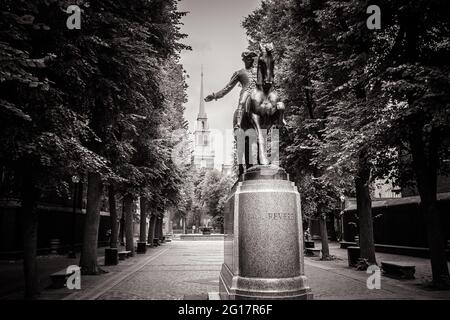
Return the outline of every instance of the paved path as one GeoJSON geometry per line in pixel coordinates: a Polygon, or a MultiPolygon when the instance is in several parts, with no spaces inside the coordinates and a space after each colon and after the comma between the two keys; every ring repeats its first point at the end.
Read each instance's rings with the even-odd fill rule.
{"type": "MultiPolygon", "coordinates": [[[[82,290],[73,292],[66,289],[46,290],[42,296],[43,299],[97,299],[101,300],[118,299],[197,299],[206,298],[207,292],[217,292],[219,274],[223,258],[223,241],[174,241],[155,248],[149,249],[146,255],[139,255],[120,262],[119,266],[103,267],[110,272],[100,276],[82,276],[82,290]]],[[[330,252],[338,258],[333,261],[322,261],[316,257],[305,257],[305,272],[313,292],[315,299],[450,299],[450,291],[435,291],[427,290],[423,285],[429,278],[429,261],[425,259],[385,254],[377,254],[378,260],[397,260],[406,259],[414,262],[417,267],[417,278],[413,280],[399,280],[381,277],[381,289],[369,290],[366,285],[368,275],[363,271],[358,271],[347,266],[346,251],[333,244],[330,252]]]]}
{"type": "Polygon", "coordinates": [[[100,295],[98,299],[176,299],[183,299],[186,297],[201,296],[213,291],[218,291],[218,279],[221,266],[223,259],[223,243],[220,241],[174,241],[161,248],[160,255],[157,259],[151,259],[146,263],[132,276],[114,286],[109,290],[100,295]]]}
{"type": "Polygon", "coordinates": [[[382,275],[380,283],[381,288],[371,290],[367,288],[367,280],[370,275],[363,271],[359,271],[353,268],[348,267],[347,253],[345,249],[340,249],[338,244],[332,244],[330,247],[330,253],[336,257],[336,260],[330,261],[322,261],[316,257],[305,257],[305,273],[308,278],[315,299],[446,299],[450,299],[450,291],[436,291],[428,289],[427,285],[430,280],[431,269],[429,261],[426,259],[379,253],[376,254],[378,262],[385,261],[407,261],[413,263],[416,267],[416,279],[408,280],[393,279],[382,275]]]}
{"type": "Polygon", "coordinates": [[[223,241],[174,241],[155,248],[149,248],[146,255],[138,255],[120,262],[118,266],[101,266],[109,273],[98,276],[83,276],[81,284],[83,290],[71,291],[65,288],[61,289],[48,289],[42,294],[41,299],[93,300],[93,299],[106,300],[115,299],[113,300],[129,299],[138,300],[142,299],[149,300],[160,300],[167,299],[174,300],[187,298],[194,299],[207,297],[207,292],[218,292],[218,279],[223,257],[223,241]]]}

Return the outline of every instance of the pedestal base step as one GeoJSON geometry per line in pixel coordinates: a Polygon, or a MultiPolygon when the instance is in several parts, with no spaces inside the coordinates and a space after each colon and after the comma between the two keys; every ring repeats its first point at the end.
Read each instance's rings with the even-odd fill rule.
{"type": "Polygon", "coordinates": [[[307,300],[314,299],[309,286],[308,286],[306,277],[304,275],[288,278],[255,278],[243,277],[234,275],[227,265],[223,264],[219,279],[220,300],[307,300]]]}

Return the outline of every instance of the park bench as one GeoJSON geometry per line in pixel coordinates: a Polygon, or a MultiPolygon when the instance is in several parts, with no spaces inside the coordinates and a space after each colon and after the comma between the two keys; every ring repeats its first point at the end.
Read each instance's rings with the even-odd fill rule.
{"type": "Polygon", "coordinates": [[[349,246],[348,248],[347,246],[348,262],[349,267],[355,267],[357,264],[360,257],[360,247],[354,246],[349,246]]]}
{"type": "Polygon", "coordinates": [[[51,281],[52,283],[50,288],[57,289],[65,287],[68,277],[70,277],[75,271],[70,272],[72,273],[67,273],[67,271],[66,269],[62,269],[62,270],[56,272],[50,275],[51,281]]]}
{"type": "Polygon", "coordinates": [[[381,261],[381,265],[383,272],[385,275],[403,279],[414,279],[415,270],[415,266],[409,263],[405,262],[381,261]]]}
{"type": "Polygon", "coordinates": [[[118,251],[119,259],[120,260],[124,260],[129,257],[129,256],[131,253],[131,251],[120,251],[119,253],[118,251]]]}
{"type": "Polygon", "coordinates": [[[305,248],[305,254],[309,256],[319,256],[321,251],[321,249],[311,248],[305,248]]]}
{"type": "Polygon", "coordinates": [[[304,247],[307,248],[315,248],[315,243],[316,242],[312,241],[305,240],[304,243],[304,247]]]}

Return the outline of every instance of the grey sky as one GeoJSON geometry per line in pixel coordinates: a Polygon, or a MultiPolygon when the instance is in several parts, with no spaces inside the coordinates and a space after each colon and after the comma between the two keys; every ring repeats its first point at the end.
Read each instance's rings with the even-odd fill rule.
{"type": "MultiPolygon", "coordinates": [[[[179,11],[189,11],[188,15],[183,18],[182,32],[188,34],[188,38],[183,41],[192,47],[193,51],[181,53],[181,62],[189,76],[187,82],[189,87],[187,91],[188,99],[186,106],[185,117],[189,122],[190,130],[194,130],[199,107],[200,81],[200,70],[203,63],[205,96],[212,92],[216,92],[224,87],[228,82],[233,72],[243,68],[243,64],[240,55],[246,49],[248,44],[245,31],[241,26],[242,19],[259,6],[261,0],[182,0],[179,4],[179,11]]],[[[210,128],[220,130],[224,135],[226,129],[232,129],[232,115],[237,106],[240,88],[236,86],[228,95],[219,100],[206,103],[205,106],[210,128]]],[[[224,150],[217,143],[215,165],[220,167],[224,159],[224,150]]],[[[227,147],[225,153],[229,154],[231,150],[227,147]]]]}

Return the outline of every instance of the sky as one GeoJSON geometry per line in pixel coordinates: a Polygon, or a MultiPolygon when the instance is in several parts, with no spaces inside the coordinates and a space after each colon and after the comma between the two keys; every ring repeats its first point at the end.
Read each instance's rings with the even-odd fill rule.
{"type": "MultiPolygon", "coordinates": [[[[203,65],[204,77],[204,88],[205,96],[210,93],[219,91],[227,84],[232,74],[243,67],[243,63],[241,59],[241,54],[247,47],[248,43],[245,31],[241,26],[242,19],[259,6],[261,0],[181,0],[179,4],[179,11],[186,11],[190,12],[182,19],[183,25],[181,31],[189,36],[182,42],[192,47],[192,51],[182,51],[181,56],[181,62],[189,77],[187,81],[188,87],[187,93],[188,101],[185,105],[185,117],[188,121],[190,131],[194,132],[199,109],[200,93],[200,83],[201,65],[203,65]]],[[[205,108],[208,118],[209,127],[214,132],[215,148],[215,162],[216,168],[221,168],[222,163],[231,164],[231,155],[232,149],[230,140],[224,140],[228,129],[228,135],[231,135],[233,111],[237,108],[240,89],[238,84],[229,94],[219,100],[205,103],[205,108]]]]}

